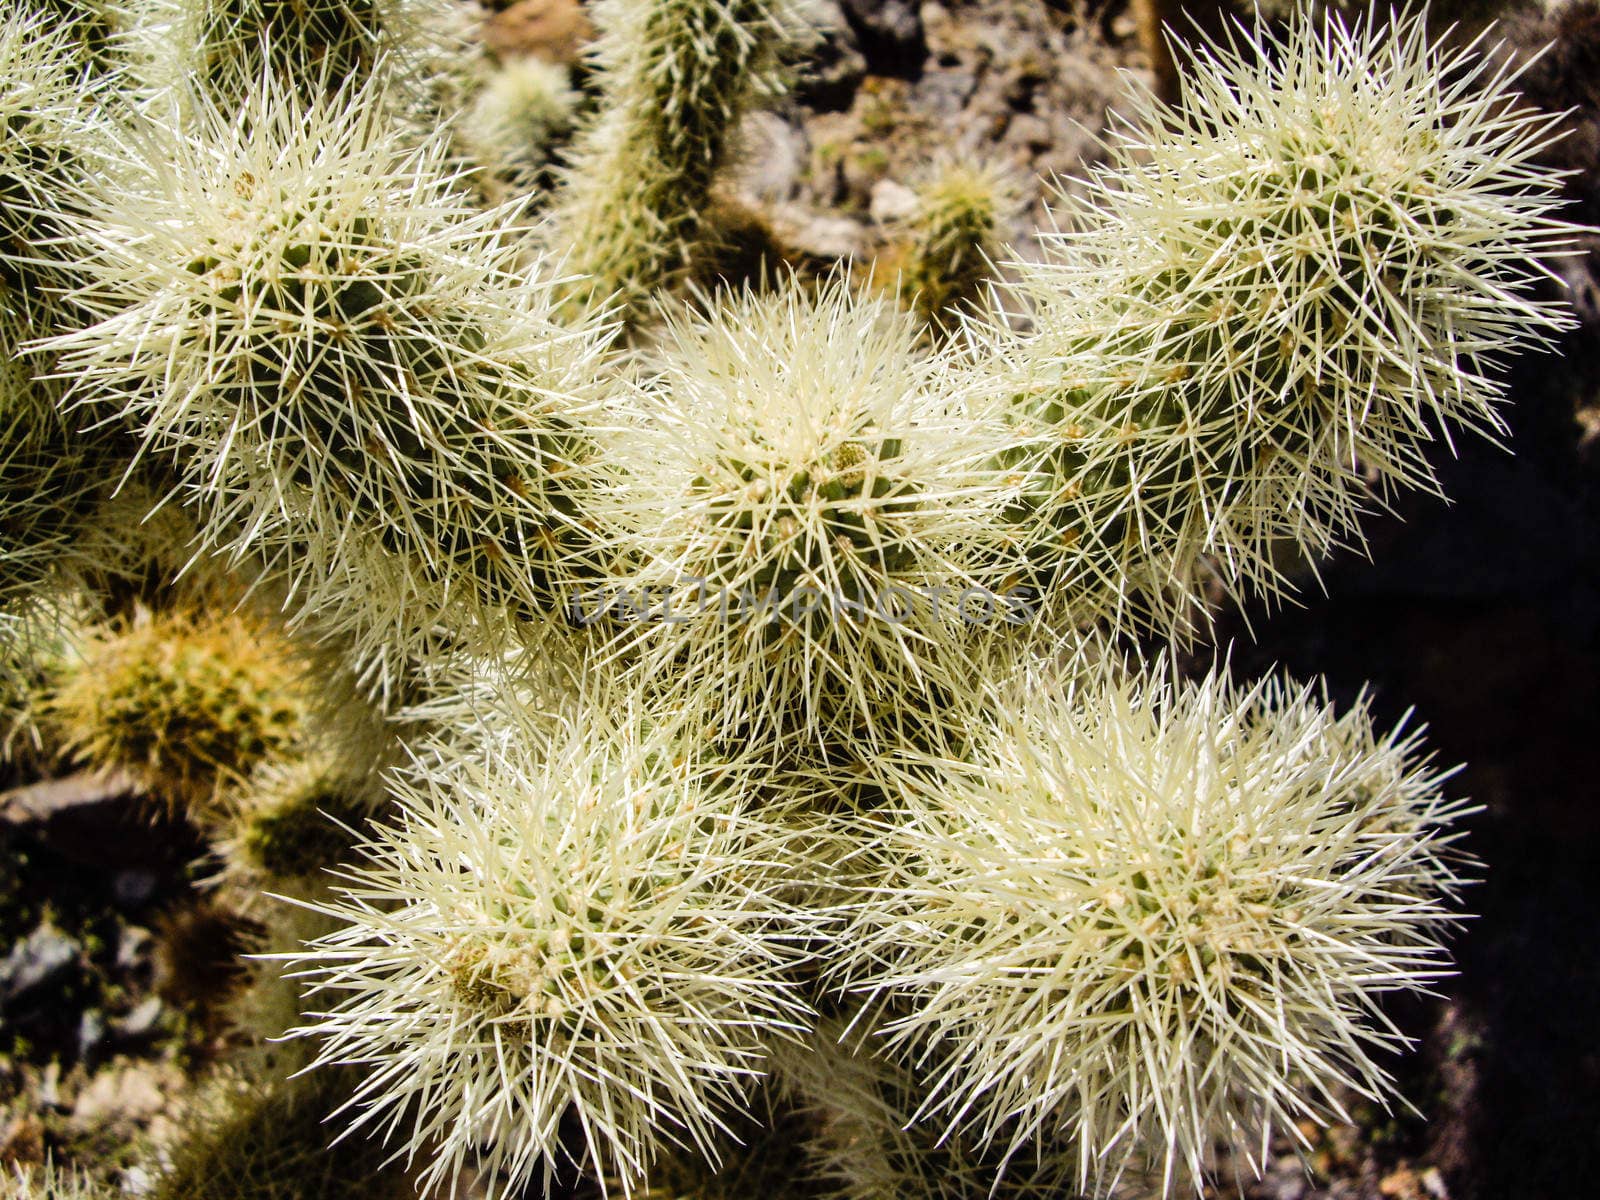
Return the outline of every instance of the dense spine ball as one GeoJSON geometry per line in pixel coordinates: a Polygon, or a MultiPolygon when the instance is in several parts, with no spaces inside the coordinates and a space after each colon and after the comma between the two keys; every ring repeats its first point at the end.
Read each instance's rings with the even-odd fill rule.
{"type": "Polygon", "coordinates": [[[548,317],[547,288],[524,272],[495,212],[478,213],[440,169],[441,140],[414,149],[385,121],[380,95],[369,88],[303,107],[289,94],[265,85],[237,117],[211,108],[203,132],[153,132],[134,184],[107,189],[82,239],[84,269],[93,277],[80,302],[100,319],[56,343],[85,403],[120,411],[139,431],[149,452],[170,455],[187,494],[202,513],[204,542],[233,553],[258,552],[274,560],[301,611],[343,619],[371,638],[418,638],[442,610],[508,607],[524,618],[546,602],[576,520],[558,480],[580,453],[595,338],[588,329],[556,328],[548,317]]]}
{"type": "MultiPolygon", "coordinates": [[[[236,963],[236,977],[224,1000],[219,1014],[234,1046],[230,1059],[257,1078],[286,1077],[309,1065],[316,1048],[308,1041],[287,1036],[290,1032],[304,1024],[315,1007],[304,981],[295,977],[292,957],[308,942],[332,932],[341,922],[282,899],[269,899],[249,914],[256,927],[248,932],[248,952],[236,963]]],[[[336,1126],[328,1125],[329,1142],[337,1134],[336,1126]]]]}
{"type": "Polygon", "coordinates": [[[1177,686],[1138,676],[1065,691],[1032,688],[975,740],[967,762],[904,755],[883,761],[887,806],[856,819],[870,872],[838,941],[837,977],[852,993],[882,1004],[881,1044],[916,1070],[921,1091],[914,1117],[1013,1152],[1042,1136],[1076,1143],[1080,1185],[1109,1183],[1134,1156],[1151,1155],[1167,1181],[1201,1179],[1215,1138],[1256,1164],[1273,1131],[1341,1114],[1340,1087],[1380,1100],[1391,1088],[1374,1055],[1404,1041],[1376,1008],[1383,992],[1419,989],[1448,965],[1441,943],[1459,881],[1449,822],[1465,810],[1440,792],[1441,775],[1420,758],[1416,736],[1376,731],[1364,705],[1337,716],[1314,691],[1268,682],[1240,692],[1217,678],[1177,686]]]}
{"type": "Polygon", "coordinates": [[[608,477],[591,502],[602,541],[612,550],[609,576],[573,593],[579,617],[609,623],[642,658],[642,675],[703,709],[709,732],[769,753],[803,754],[895,740],[900,721],[914,722],[970,691],[971,649],[977,638],[1028,620],[1027,604],[1007,592],[1007,528],[999,516],[1007,494],[990,466],[996,430],[967,406],[952,363],[920,357],[916,321],[832,284],[813,297],[797,288],[728,300],[714,315],[670,324],[659,367],[632,404],[632,420],[603,455],[608,477]]]}
{"type": "Polygon", "coordinates": [[[363,864],[343,872],[342,897],[320,907],[343,927],[306,948],[301,965],[319,988],[312,1001],[339,1000],[301,1032],[322,1038],[321,1063],[356,1065],[364,1075],[353,1102],[412,1154],[432,1157],[421,1173],[425,1186],[449,1182],[476,1151],[484,1169],[520,1182],[557,1171],[574,1147],[560,1132],[569,1121],[586,1161],[635,1182],[666,1145],[714,1156],[717,1131],[740,1110],[772,1044],[804,1027],[807,1009],[784,972],[800,953],[795,914],[779,896],[796,835],[751,802],[744,773],[696,760],[696,751],[644,718],[591,709],[567,716],[549,736],[545,719],[508,710],[459,750],[437,745],[399,789],[402,816],[367,845],[363,864]]]}
{"type": "Polygon", "coordinates": [[[350,856],[369,818],[381,808],[383,797],[370,781],[349,775],[327,756],[318,755],[293,761],[271,760],[251,779],[229,819],[230,835],[223,851],[236,867],[270,878],[314,885],[326,879],[326,873],[350,856]]]}
{"type": "Polygon", "coordinates": [[[69,645],[81,626],[76,605],[53,590],[12,603],[0,612],[0,764],[42,766],[55,756],[56,747],[45,711],[47,697],[61,666],[69,654],[69,645]]]}
{"type": "Polygon", "coordinates": [[[79,62],[96,72],[113,73],[123,66],[120,50],[128,26],[134,18],[129,0],[16,0],[20,7],[37,11],[54,26],[66,26],[78,50],[79,62]]]}
{"type": "Polygon", "coordinates": [[[192,0],[193,45],[203,57],[206,77],[212,88],[247,90],[266,73],[300,82],[308,77],[335,87],[370,73],[382,39],[382,0],[192,0]]]}
{"type": "MultiPolygon", "coordinates": [[[[86,82],[78,62],[72,27],[27,7],[14,7],[0,19],[0,186],[0,283],[13,306],[22,312],[36,335],[48,330],[54,314],[50,289],[66,282],[49,242],[62,233],[82,170],[83,153],[94,141],[95,123],[91,108],[97,85],[86,82]]],[[[17,343],[7,340],[0,348],[7,357],[16,352],[17,343]]],[[[7,328],[5,337],[17,337],[20,331],[7,328]]]]}
{"type": "Polygon", "coordinates": [[[1258,29],[1236,44],[1192,51],[1179,109],[1148,108],[1116,144],[1114,159],[1078,202],[1065,202],[1042,264],[1016,264],[1023,290],[1035,301],[1034,334],[998,338],[1017,366],[1014,401],[1020,435],[1038,437],[1033,494],[1039,561],[1068,607],[1180,629],[1192,618],[1209,560],[1224,588],[1280,590],[1283,541],[1314,559],[1342,541],[1358,540],[1357,515],[1401,487],[1437,488],[1430,452],[1457,430],[1498,431],[1496,361],[1518,347],[1543,345],[1569,322],[1562,306],[1533,299],[1541,255],[1566,249],[1571,230],[1553,219],[1559,180],[1535,160],[1550,136],[1550,119],[1516,106],[1509,78],[1465,53],[1441,53],[1429,47],[1419,18],[1347,27],[1333,15],[1278,36],[1258,29]]]}
{"type": "Polygon", "coordinates": [[[649,1200],[1064,1200],[1152,1169],[1162,1192],[1201,1182],[1219,1143],[1245,1165],[1358,1098],[1391,1099],[1382,1057],[1405,1043],[1383,1000],[1441,977],[1463,874],[1453,802],[1415,735],[1286,683],[1179,682],[1102,663],[1098,624],[1183,636],[1213,572],[1226,590],[1284,590],[1284,560],[1359,539],[1359,515],[1405,486],[1434,489],[1433,441],[1499,429],[1498,355],[1551,340],[1567,318],[1536,296],[1541,256],[1566,249],[1553,176],[1535,161],[1552,126],[1511,106],[1508,76],[1425,46],[1419,19],[1347,28],[1336,19],[1193,54],[1183,106],[1142,111],[1033,263],[1013,264],[1031,311],[1014,325],[979,309],[1010,194],[1000,173],[943,162],[899,225],[902,312],[844,277],[771,280],[717,265],[776,260],[762,217],[715,193],[743,115],[775,91],[806,0],[595,0],[594,112],[556,168],[546,153],[582,103],[560,67],[507,64],[456,124],[458,0],[26,0],[116,16],[115,37],[0,16],[0,754],[57,743],[217,826],[229,893],[283,889],[289,915],[250,895],[255,941],[213,904],[168,924],[166,957],[204,968],[167,990],[199,1001],[248,974],[224,1015],[252,1069],[301,1074],[240,1096],[166,1159],[156,1198],[380,1195],[391,1182],[506,1200],[568,1184],[649,1200]],[[485,210],[493,186],[538,187],[559,174],[547,224],[528,227],[529,197],[485,210]],[[689,277],[761,280],[696,295],[689,277]]]}
{"type": "Polygon", "coordinates": [[[167,803],[205,809],[216,800],[220,789],[271,756],[287,752],[301,733],[307,702],[302,666],[279,631],[243,612],[212,615],[176,610],[158,615],[140,609],[129,620],[86,630],[63,665],[62,676],[46,701],[47,716],[71,753],[94,769],[126,771],[153,795],[167,803]]]}
{"type": "Polygon", "coordinates": [[[157,473],[134,472],[99,480],[92,503],[68,545],[63,547],[58,566],[65,585],[93,599],[95,607],[105,618],[126,617],[139,607],[157,611],[178,607],[231,609],[241,603],[252,580],[248,564],[234,563],[232,569],[199,551],[199,530],[191,514],[176,503],[164,503],[162,488],[170,484],[157,473]]]}
{"type": "Polygon", "coordinates": [[[95,480],[90,472],[94,461],[76,443],[69,426],[56,407],[60,386],[36,378],[36,362],[11,356],[16,345],[36,331],[18,307],[16,294],[3,278],[4,268],[0,265],[0,606],[37,589],[54,570],[79,520],[91,506],[95,480]]]}
{"type": "Polygon", "coordinates": [[[641,1200],[822,1200],[823,1192],[807,1171],[805,1140],[807,1121],[794,1107],[764,1103],[765,1094],[757,1094],[757,1111],[730,1122],[717,1140],[712,1157],[671,1147],[658,1156],[641,1182],[602,1173],[595,1181],[604,1194],[627,1193],[641,1200]]]}

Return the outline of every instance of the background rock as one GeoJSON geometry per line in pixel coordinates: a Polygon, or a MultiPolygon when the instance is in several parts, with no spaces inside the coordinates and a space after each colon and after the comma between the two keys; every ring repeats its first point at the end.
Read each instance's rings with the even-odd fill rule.
{"type": "Polygon", "coordinates": [[[571,63],[577,60],[594,34],[592,25],[578,0],[519,0],[505,9],[490,16],[484,27],[483,40],[487,49],[499,58],[533,55],[555,63],[571,63]]]}

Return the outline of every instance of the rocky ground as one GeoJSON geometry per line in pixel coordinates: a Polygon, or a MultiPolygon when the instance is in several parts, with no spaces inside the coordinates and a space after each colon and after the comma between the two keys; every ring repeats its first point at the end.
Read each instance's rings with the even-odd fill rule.
{"type": "MultiPolygon", "coordinates": [[[[1432,1000],[1398,1006],[1391,1015],[1421,1046],[1392,1067],[1414,1112],[1353,1108],[1349,1125],[1303,1132],[1309,1175],[1286,1138],[1261,1180],[1217,1186],[1215,1195],[1264,1200],[1567,1200],[1591,1191],[1600,1172],[1600,905],[1600,811],[1594,788],[1600,749],[1600,305],[1582,264],[1569,268],[1587,323],[1554,355],[1516,364],[1509,450],[1470,444],[1443,471],[1451,505],[1419,498],[1371,526],[1372,560],[1343,556],[1289,609],[1223,613],[1219,637],[1243,677],[1285,667],[1300,677],[1322,674],[1341,698],[1371,684],[1381,716],[1416,708],[1443,763],[1467,762],[1456,786],[1484,806],[1470,833],[1486,879],[1468,898],[1477,915],[1457,944],[1461,970],[1432,1000]]],[[[244,929],[209,908],[204,844],[186,824],[150,821],[124,790],[75,778],[42,790],[14,770],[0,794],[0,1164],[40,1162],[48,1154],[113,1172],[138,1160],[180,1119],[188,1082],[223,1048],[215,1001],[227,988],[244,929]]],[[[800,67],[792,96],[746,123],[744,161],[729,190],[766,214],[782,242],[817,261],[869,256],[882,246],[885,219],[936,156],[959,150],[1008,166],[1019,187],[1013,243],[1026,256],[1052,184],[1092,163],[1109,114],[1150,74],[1124,6],[1075,0],[818,0],[825,38],[800,67]]],[[[1563,39],[1530,76],[1529,97],[1552,111],[1575,106],[1560,161],[1573,169],[1574,215],[1600,220],[1600,23],[1586,7],[1560,21],[1522,19],[1521,40],[1563,39]]],[[[586,25],[576,0],[523,0],[489,29],[491,46],[571,58],[583,47],[586,25]]],[[[137,1170],[121,1177],[132,1193],[145,1182],[137,1170]]]]}
{"type": "Polygon", "coordinates": [[[735,187],[774,215],[781,237],[801,250],[822,257],[869,256],[880,247],[882,220],[896,213],[909,186],[942,157],[967,156],[1008,168],[1019,193],[1009,233],[1013,247],[1026,255],[1047,218],[1044,202],[1054,180],[1067,181],[1094,160],[1112,106],[1149,77],[1127,16],[1087,19],[1082,11],[1037,0],[994,0],[980,4],[912,4],[904,0],[848,0],[841,6],[825,0],[825,38],[813,60],[800,68],[798,85],[787,104],[749,120],[746,139],[750,149],[735,187]]]}

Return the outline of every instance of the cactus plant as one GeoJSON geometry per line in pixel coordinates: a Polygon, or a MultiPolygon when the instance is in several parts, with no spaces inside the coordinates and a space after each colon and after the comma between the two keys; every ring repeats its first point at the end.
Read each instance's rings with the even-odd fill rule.
{"type": "Polygon", "coordinates": [[[648,317],[651,296],[680,279],[700,235],[714,177],[730,150],[739,119],[755,99],[775,91],[780,50],[805,36],[801,8],[790,0],[608,0],[595,6],[601,33],[592,55],[608,101],[574,145],[551,239],[579,279],[575,290],[593,304],[615,301],[630,320],[648,317]]]}
{"type": "Polygon", "coordinates": [[[212,107],[202,132],[162,129],[144,149],[141,184],[121,184],[100,199],[84,241],[84,264],[98,279],[79,301],[100,319],[51,343],[78,379],[84,401],[130,420],[150,453],[171,462],[201,513],[204,544],[237,555],[251,550],[270,558],[302,612],[356,613],[355,630],[379,638],[428,626],[430,613],[457,607],[512,606],[526,615],[548,603],[574,518],[557,481],[579,453],[589,365],[598,343],[587,330],[556,327],[548,316],[548,285],[520,276],[493,212],[478,212],[442,169],[444,135],[416,146],[386,118],[380,88],[368,87],[302,106],[293,93],[268,85],[238,116],[212,107]]]}
{"type": "Polygon", "coordinates": [[[60,388],[37,378],[31,363],[11,357],[14,348],[34,332],[32,327],[12,304],[14,292],[0,277],[0,605],[33,593],[48,578],[81,518],[91,506],[95,483],[91,459],[74,444],[69,428],[55,406],[60,388]]]}
{"type": "Polygon", "coordinates": [[[451,52],[453,18],[461,11],[448,0],[134,0],[135,19],[129,36],[135,73],[153,90],[194,86],[223,108],[236,109],[268,80],[308,102],[318,95],[358,85],[379,73],[394,82],[420,86],[451,52]]]}
{"type": "MultiPolygon", "coordinates": [[[[93,104],[97,86],[82,87],[75,55],[72,24],[54,22],[41,12],[17,6],[0,18],[0,127],[6,135],[0,149],[0,279],[11,307],[19,309],[37,334],[51,329],[54,303],[51,289],[67,281],[51,248],[72,208],[83,155],[94,148],[97,128],[93,104]]],[[[19,343],[9,340],[2,344],[8,357],[16,352],[19,343]]],[[[20,332],[10,327],[4,331],[8,339],[20,332]]]]}
{"type": "Polygon", "coordinates": [[[245,870],[257,872],[271,880],[304,879],[313,883],[350,854],[359,830],[382,804],[382,793],[374,789],[370,781],[348,777],[338,765],[318,755],[297,760],[268,759],[250,781],[228,822],[234,830],[224,852],[245,870]]]}
{"type": "Polygon", "coordinates": [[[492,199],[507,195],[526,195],[543,200],[541,192],[550,182],[555,144],[566,137],[576,122],[579,100],[566,67],[534,56],[521,56],[500,64],[483,82],[461,121],[457,140],[468,158],[481,173],[479,186],[492,199]]]}
{"type": "Polygon", "coordinates": [[[82,160],[96,146],[95,86],[83,87],[75,59],[74,26],[23,6],[0,16],[0,219],[0,571],[0,597],[35,588],[90,498],[104,464],[95,460],[89,444],[57,410],[60,386],[46,379],[49,361],[21,355],[24,345],[53,330],[64,317],[58,292],[72,280],[54,246],[71,216],[82,160]]]}
{"type": "Polygon", "coordinates": [[[918,357],[918,323],[835,282],[812,297],[796,289],[729,300],[707,317],[669,323],[658,371],[631,405],[637,417],[609,443],[603,461],[617,466],[590,502],[601,540],[613,550],[609,575],[575,593],[586,619],[609,622],[642,659],[641,673],[704,708],[709,732],[786,754],[816,754],[894,739],[913,696],[939,708],[965,692],[971,644],[1014,620],[1017,598],[1002,593],[1012,567],[1002,512],[1008,493],[991,463],[994,430],[951,382],[957,376],[948,362],[918,357]]]}
{"type": "Polygon", "coordinates": [[[1003,253],[1004,230],[1017,205],[1014,180],[999,166],[947,156],[928,167],[914,189],[914,202],[891,222],[891,232],[901,244],[887,256],[889,268],[898,267],[895,284],[904,302],[927,326],[934,337],[947,337],[954,331],[962,313],[975,313],[985,305],[985,289],[994,283],[993,264],[1003,253]]]}
{"type": "Polygon", "coordinates": [[[299,735],[306,707],[303,676],[289,644],[267,624],[243,613],[137,612],[129,620],[85,631],[46,701],[46,713],[70,753],[94,769],[127,771],[153,796],[169,805],[206,813],[219,801],[222,788],[269,756],[286,751],[299,735]]]}
{"type": "Polygon", "coordinates": [[[438,70],[390,43],[426,0],[300,5],[182,0],[187,19],[129,30],[138,96],[90,119],[73,81],[129,92],[24,16],[0,25],[0,331],[0,634],[30,653],[29,611],[85,612],[97,627],[48,705],[74,751],[226,819],[227,888],[295,891],[296,922],[269,914],[253,983],[232,1011],[253,1063],[339,1080],[336,1125],[383,1141],[435,1195],[473,1169],[496,1199],[540,1183],[683,1200],[777,1187],[733,1141],[808,1152],[796,1195],[1047,1197],[1147,1174],[1163,1194],[1200,1188],[1216,1141],[1258,1165],[1272,1136],[1340,1116],[1346,1095],[1392,1097],[1380,1056],[1404,1041],[1379,1005],[1439,977],[1462,879],[1455,801],[1413,733],[1381,730],[1362,699],[1339,713],[1314,686],[1181,678],[1158,646],[1193,638],[1208,576],[1239,596],[1288,589],[1286,560],[1360,540],[1359,516],[1403,487],[1438,488],[1432,443],[1499,429],[1502,355],[1549,342],[1571,319],[1538,293],[1542,257],[1568,249],[1554,174],[1536,164],[1551,124],[1515,107],[1507,73],[1427,46],[1419,19],[1319,20],[1189,52],[1180,107],[1138,109],[1033,262],[1015,262],[1020,316],[952,316],[996,227],[994,181],[950,173],[928,191],[915,259],[924,319],[868,295],[850,274],[696,293],[713,178],[799,17],[787,0],[608,0],[596,62],[601,97],[535,228],[522,201],[483,208],[449,122],[421,132],[414,117],[438,70]],[[216,70],[150,87],[152,30],[216,70]],[[100,502],[105,535],[75,539],[54,493],[100,502]],[[1159,648],[1144,665],[1102,648],[1132,631],[1159,648]],[[282,620],[319,644],[315,659],[280,640],[282,620]]]}
{"type": "Polygon", "coordinates": [[[313,1002],[330,993],[342,1000],[303,1029],[322,1041],[319,1062],[360,1064],[365,1074],[354,1095],[362,1124],[419,1117],[404,1137],[410,1154],[433,1148],[421,1179],[430,1186],[454,1178],[476,1146],[486,1169],[549,1181],[571,1151],[559,1138],[564,1113],[576,1124],[583,1158],[637,1181],[663,1144],[712,1155],[723,1107],[738,1111],[771,1043],[804,1026],[807,1006],[782,971],[798,957],[799,925],[779,890],[795,835],[747,796],[740,768],[700,760],[668,724],[589,711],[570,713],[554,724],[513,704],[503,704],[484,733],[498,749],[486,755],[477,736],[433,746],[428,767],[399,789],[400,818],[381,825],[361,865],[345,870],[338,898],[314,906],[341,926],[302,954],[313,1002]]]}
{"type": "Polygon", "coordinates": [[[883,1057],[838,1019],[825,1023],[799,1052],[783,1049],[776,1058],[774,1076],[779,1088],[809,1120],[804,1149],[811,1174],[835,1200],[965,1200],[979,1196],[1027,1199],[1071,1194],[1076,1180],[1076,1162],[1057,1148],[1046,1148],[1006,1171],[1000,1150],[986,1152],[961,1136],[942,1136],[936,1127],[912,1120],[919,1106],[917,1074],[883,1057]]]}
{"type": "Polygon", "coordinates": [[[1467,52],[1432,52],[1418,18],[1348,26],[1332,18],[1190,51],[1182,106],[1144,109],[1115,144],[1115,158],[1079,201],[1061,197],[1062,231],[1045,235],[1047,259],[1016,265],[1037,333],[996,339],[1018,368],[1018,423],[1040,441],[1034,502],[1043,562],[1065,603],[1166,629],[1194,620],[1207,562],[1227,590],[1275,594],[1287,586],[1277,547],[1287,543],[1313,564],[1333,547],[1360,538],[1357,516],[1402,488],[1438,489],[1428,447],[1462,431],[1499,432],[1497,361],[1518,345],[1542,345],[1571,322],[1563,305],[1536,297],[1544,258],[1569,246],[1572,229],[1556,218],[1557,182],[1536,158],[1551,135],[1551,121],[1508,98],[1506,73],[1467,52]]]}
{"type": "Polygon", "coordinates": [[[371,1137],[350,1137],[331,1150],[327,1117],[346,1099],[354,1082],[350,1072],[329,1071],[278,1082],[221,1077],[210,1085],[192,1108],[177,1135],[168,1168],[159,1176],[151,1193],[157,1200],[401,1200],[411,1194],[403,1169],[387,1161],[381,1142],[371,1137]]]}
{"type": "Polygon", "coordinates": [[[1400,1041],[1374,1007],[1383,991],[1420,988],[1440,972],[1460,875],[1450,825],[1466,808],[1441,792],[1443,775],[1419,756],[1417,735],[1375,730],[1363,703],[1338,716],[1310,689],[1265,682],[1240,692],[1215,676],[1181,687],[1138,673],[1076,689],[1029,683],[974,743],[966,762],[907,753],[880,759],[888,805],[862,815],[856,839],[874,863],[839,941],[838,980],[851,992],[883,1004],[882,1043],[919,1074],[913,1116],[1013,1154],[1040,1136],[1076,1144],[1077,1187],[1099,1192],[1132,1155],[1153,1151],[1165,1183],[1202,1181],[1213,1138],[1230,1141],[1243,1158],[1300,1119],[1325,1120],[1345,1111],[1335,1084],[1380,1099],[1389,1084],[1374,1055],[1400,1041]]]}

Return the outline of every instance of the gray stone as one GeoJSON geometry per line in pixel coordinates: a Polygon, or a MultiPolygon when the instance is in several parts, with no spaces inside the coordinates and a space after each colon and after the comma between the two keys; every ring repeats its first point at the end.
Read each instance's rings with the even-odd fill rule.
{"type": "Polygon", "coordinates": [[[9,956],[0,966],[0,999],[7,1001],[19,1000],[60,980],[69,974],[78,961],[80,950],[78,943],[51,925],[45,924],[39,926],[28,938],[15,944],[9,956]]]}
{"type": "Polygon", "coordinates": [[[857,29],[870,38],[880,39],[900,53],[925,52],[921,18],[918,6],[905,0],[843,0],[843,8],[857,29]]]}
{"type": "Polygon", "coordinates": [[[894,180],[886,178],[878,181],[871,189],[870,216],[882,225],[909,218],[917,210],[918,198],[915,192],[894,180]]]}
{"type": "Polygon", "coordinates": [[[121,1038],[129,1040],[138,1040],[149,1036],[156,1031],[163,1012],[163,1004],[159,997],[152,996],[144,1000],[129,1013],[117,1026],[117,1033],[121,1038]]]}
{"type": "Polygon", "coordinates": [[[72,1109],[72,1122],[78,1129],[87,1130],[125,1123],[136,1125],[150,1120],[165,1104],[163,1088],[171,1085],[175,1068],[152,1063],[137,1063],[98,1072],[77,1096],[72,1109]]]}
{"type": "Polygon", "coordinates": [[[808,155],[808,144],[804,131],[796,128],[773,112],[755,112],[746,117],[739,130],[740,151],[733,177],[734,187],[739,196],[757,207],[785,203],[795,198],[808,155]]]}
{"type": "Polygon", "coordinates": [[[81,1013],[77,1035],[77,1055],[80,1060],[88,1059],[97,1053],[106,1040],[107,1028],[103,1014],[97,1009],[88,1009],[81,1013]]]}
{"type": "Polygon", "coordinates": [[[120,808],[119,802],[142,791],[137,782],[130,776],[120,771],[105,773],[82,771],[67,776],[38,781],[0,793],[0,820],[15,824],[46,823],[61,814],[74,810],[109,805],[120,808]]]}
{"type": "Polygon", "coordinates": [[[129,868],[116,872],[112,879],[113,900],[121,909],[132,909],[144,905],[155,893],[159,880],[154,872],[141,868],[129,868]]]}
{"type": "Polygon", "coordinates": [[[849,107],[859,85],[867,74],[868,64],[860,49],[855,32],[841,7],[833,0],[817,0],[807,9],[813,28],[817,31],[818,41],[806,54],[803,63],[799,66],[794,90],[796,97],[816,111],[842,111],[849,107]]]}
{"type": "Polygon", "coordinates": [[[862,224],[849,218],[810,210],[798,205],[790,205],[774,211],[771,222],[781,242],[794,251],[820,260],[840,260],[863,256],[868,246],[868,232],[862,224]]]}
{"type": "Polygon", "coordinates": [[[1007,128],[1004,140],[1009,144],[1023,146],[1033,150],[1043,150],[1048,148],[1054,143],[1054,134],[1048,121],[1032,113],[1019,113],[1012,118],[1007,128]]]}
{"type": "Polygon", "coordinates": [[[932,114],[949,120],[961,114],[977,89],[977,78],[971,71],[953,70],[930,71],[917,83],[915,94],[918,104],[932,114]]]}

